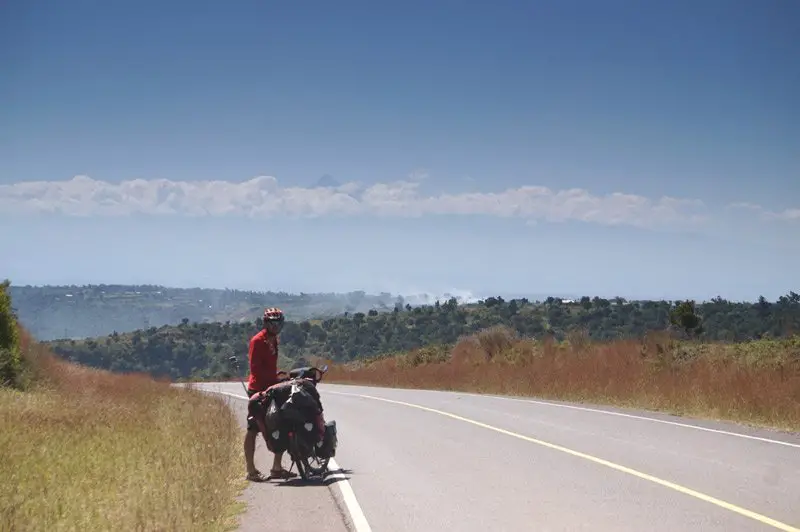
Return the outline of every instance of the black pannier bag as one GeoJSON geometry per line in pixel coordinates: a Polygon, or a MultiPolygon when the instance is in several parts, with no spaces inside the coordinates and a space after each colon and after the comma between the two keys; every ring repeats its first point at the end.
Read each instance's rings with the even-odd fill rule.
{"type": "Polygon", "coordinates": [[[287,421],[302,423],[308,421],[314,421],[316,417],[322,413],[322,407],[319,395],[313,383],[301,379],[292,382],[289,397],[280,407],[282,418],[287,421]]]}
{"type": "Polygon", "coordinates": [[[265,416],[266,432],[265,436],[267,440],[269,450],[274,453],[285,452],[288,448],[288,433],[285,429],[281,430],[282,415],[281,406],[287,401],[290,396],[291,390],[291,383],[287,382],[276,385],[270,389],[270,399],[266,409],[265,416]]]}
{"type": "Polygon", "coordinates": [[[271,395],[276,401],[278,406],[280,406],[289,398],[291,391],[291,381],[286,381],[281,383],[274,385],[270,387],[271,395]]]}
{"type": "Polygon", "coordinates": [[[269,402],[266,415],[266,424],[267,432],[266,436],[269,444],[268,448],[271,452],[276,453],[285,452],[288,448],[288,432],[285,430],[281,430],[280,423],[280,417],[281,413],[274,399],[269,402]]]}
{"type": "Polygon", "coordinates": [[[324,459],[334,457],[338,443],[338,439],[336,421],[326,422],[324,428],[324,435],[322,440],[318,443],[316,452],[317,456],[324,459]]]}

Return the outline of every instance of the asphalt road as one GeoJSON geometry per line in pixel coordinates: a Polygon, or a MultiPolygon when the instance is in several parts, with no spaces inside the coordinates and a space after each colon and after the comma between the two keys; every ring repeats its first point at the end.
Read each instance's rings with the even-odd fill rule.
{"type": "MultiPolygon", "coordinates": [[[[268,506],[274,530],[369,530],[380,531],[475,530],[628,530],[669,531],[800,530],[800,435],[749,429],[733,424],[701,422],[664,415],[600,407],[596,410],[556,403],[457,393],[342,386],[322,383],[320,389],[327,420],[335,419],[340,433],[336,462],[345,471],[331,476],[325,486],[252,485],[246,494],[250,507],[242,528],[264,529],[264,520],[253,517],[268,506]]],[[[205,383],[198,387],[244,396],[240,383],[205,383]]],[[[271,457],[260,443],[258,463],[268,470],[271,457]]],[[[244,402],[229,396],[238,412],[244,424],[244,402]]]]}

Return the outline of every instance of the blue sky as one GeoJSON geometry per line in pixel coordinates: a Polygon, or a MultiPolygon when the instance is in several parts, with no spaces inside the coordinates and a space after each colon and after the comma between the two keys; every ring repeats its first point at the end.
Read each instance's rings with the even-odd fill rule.
{"type": "Polygon", "coordinates": [[[132,282],[305,291],[338,290],[510,293],[751,299],[800,290],[800,51],[800,4],[793,1],[681,1],[421,2],[116,2],[11,0],[0,11],[0,203],[1,271],[15,283],[132,282]],[[315,187],[324,174],[334,177],[333,188],[315,187]]]}

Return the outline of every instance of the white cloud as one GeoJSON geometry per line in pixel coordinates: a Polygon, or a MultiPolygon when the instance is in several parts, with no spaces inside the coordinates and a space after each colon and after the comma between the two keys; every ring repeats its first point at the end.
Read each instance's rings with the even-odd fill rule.
{"type": "Polygon", "coordinates": [[[746,202],[729,203],[728,207],[732,209],[737,209],[748,210],[757,213],[762,219],[769,220],[776,220],[789,221],[800,220],[800,208],[792,208],[781,211],[773,211],[766,209],[760,205],[746,202]]]}
{"type": "Polygon", "coordinates": [[[427,195],[419,192],[424,173],[414,173],[410,180],[375,184],[369,186],[347,183],[337,187],[281,187],[275,177],[261,176],[242,182],[206,181],[134,180],[112,183],[79,176],[67,181],[42,181],[0,185],[0,209],[4,213],[56,212],[76,216],[114,215],[121,216],[137,213],[157,215],[216,216],[236,215],[257,218],[278,216],[303,217],[366,215],[401,217],[416,217],[428,215],[481,215],[523,219],[532,224],[541,220],[555,222],[574,220],[606,225],[626,225],[640,227],[668,227],[698,223],[703,220],[703,203],[699,200],[664,197],[657,199],[622,193],[595,195],[584,189],[554,190],[539,186],[525,186],[492,192],[427,195]]]}

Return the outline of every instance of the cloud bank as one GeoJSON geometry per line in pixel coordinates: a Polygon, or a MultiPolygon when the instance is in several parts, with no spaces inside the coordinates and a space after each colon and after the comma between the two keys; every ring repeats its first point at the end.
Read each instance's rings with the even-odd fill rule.
{"type": "Polygon", "coordinates": [[[800,221],[800,209],[796,208],[792,209],[787,209],[777,212],[766,209],[760,205],[745,202],[731,203],[728,207],[735,209],[749,210],[758,214],[763,219],[767,220],[800,221]]]}
{"type": "Polygon", "coordinates": [[[655,199],[624,193],[595,195],[584,189],[555,190],[539,186],[525,186],[492,192],[427,195],[420,191],[424,174],[408,180],[364,186],[356,183],[325,187],[281,187],[275,177],[260,176],[242,182],[222,181],[174,181],[163,179],[148,180],[138,179],[114,183],[78,176],[66,181],[39,181],[0,185],[0,211],[13,214],[56,213],[74,216],[124,216],[134,214],[200,216],[242,216],[251,218],[344,216],[367,215],[389,217],[419,217],[429,215],[477,215],[522,219],[531,224],[541,221],[559,222],[576,221],[613,226],[627,225],[644,228],[667,227],[695,224],[705,219],[701,200],[666,197],[655,199]]]}

